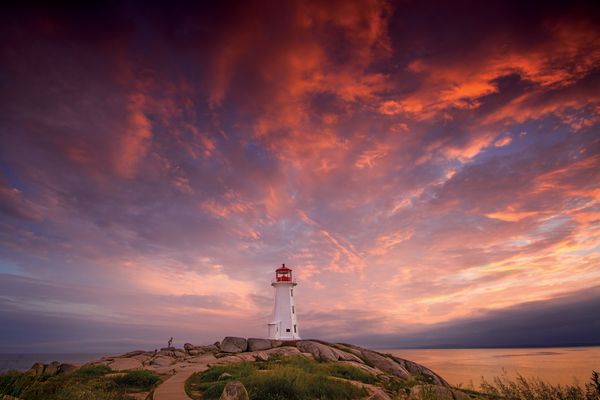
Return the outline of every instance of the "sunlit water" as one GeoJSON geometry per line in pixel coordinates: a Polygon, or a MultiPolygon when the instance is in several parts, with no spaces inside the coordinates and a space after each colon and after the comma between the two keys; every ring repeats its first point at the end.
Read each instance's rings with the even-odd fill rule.
{"type": "Polygon", "coordinates": [[[413,349],[407,350],[397,349],[380,351],[392,354],[422,364],[435,371],[453,385],[471,386],[477,388],[481,382],[482,377],[489,381],[495,377],[505,375],[510,378],[514,378],[519,374],[526,377],[537,377],[545,382],[553,384],[570,384],[577,383],[581,385],[589,381],[593,370],[600,372],[600,347],[575,347],[571,348],[518,348],[496,349],[413,349]]]}

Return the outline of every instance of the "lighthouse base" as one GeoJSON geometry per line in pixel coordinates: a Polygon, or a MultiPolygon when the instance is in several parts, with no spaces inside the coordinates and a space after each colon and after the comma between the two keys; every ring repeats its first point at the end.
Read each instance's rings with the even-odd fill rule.
{"type": "Polygon", "coordinates": [[[289,332],[282,330],[281,325],[281,321],[275,321],[277,322],[272,322],[268,324],[268,329],[269,339],[276,340],[301,340],[300,336],[296,333],[290,331],[289,332]]]}

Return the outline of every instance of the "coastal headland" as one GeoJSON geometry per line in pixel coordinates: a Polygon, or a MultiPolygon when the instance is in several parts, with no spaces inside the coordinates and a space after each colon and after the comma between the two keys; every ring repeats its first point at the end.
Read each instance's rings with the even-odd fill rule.
{"type": "MultiPolygon", "coordinates": [[[[86,373],[102,375],[102,379],[124,378],[133,371],[143,371],[158,378],[148,386],[132,384],[130,390],[122,390],[124,395],[134,399],[171,400],[187,400],[191,398],[212,398],[211,394],[218,390],[218,398],[247,398],[257,391],[265,391],[260,385],[271,385],[274,391],[281,390],[269,380],[285,381],[290,373],[295,374],[308,381],[308,386],[294,389],[293,381],[282,390],[298,390],[301,397],[310,395],[312,389],[319,398],[393,399],[398,397],[419,399],[429,392],[439,398],[458,400],[468,399],[470,395],[452,387],[438,374],[424,366],[408,360],[349,344],[329,343],[317,340],[282,341],[256,338],[225,337],[221,342],[199,346],[187,343],[182,348],[168,347],[151,351],[138,350],[119,355],[104,357],[80,367],[57,363],[33,365],[31,369],[23,374],[32,378],[43,379],[86,373]],[[261,379],[255,379],[244,384],[244,377],[251,377],[254,370],[260,370],[261,379]],[[235,371],[245,367],[240,380],[235,371]],[[230,397],[232,391],[237,392],[237,388],[243,390],[235,397],[230,397]],[[229,368],[233,368],[233,373],[224,372],[229,368]]],[[[274,398],[281,398],[282,393],[273,393],[274,398]]]]}

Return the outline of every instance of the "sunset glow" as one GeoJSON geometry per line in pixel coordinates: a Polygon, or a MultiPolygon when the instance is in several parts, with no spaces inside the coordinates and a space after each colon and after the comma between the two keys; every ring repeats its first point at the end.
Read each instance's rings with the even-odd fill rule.
{"type": "Polygon", "coordinates": [[[210,343],[224,334],[264,337],[272,305],[271,275],[281,262],[293,267],[298,283],[296,303],[303,336],[341,341],[374,337],[396,338],[521,307],[526,303],[562,304],[564,299],[600,295],[600,37],[597,11],[577,2],[540,9],[513,4],[392,2],[366,1],[238,3],[213,7],[189,4],[170,7],[119,2],[103,6],[13,8],[0,16],[1,47],[0,192],[0,320],[12,328],[2,333],[3,344],[12,348],[27,345],[41,350],[63,346],[104,349],[135,344],[152,346],[166,338],[210,343]]]}

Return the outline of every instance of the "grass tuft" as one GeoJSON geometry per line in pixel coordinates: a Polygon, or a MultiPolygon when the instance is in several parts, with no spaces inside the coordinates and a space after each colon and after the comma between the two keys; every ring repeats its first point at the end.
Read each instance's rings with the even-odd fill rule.
{"type": "Polygon", "coordinates": [[[45,376],[37,377],[27,373],[13,372],[0,375],[0,398],[4,395],[9,395],[25,400],[131,400],[129,393],[150,390],[160,381],[159,377],[148,371],[127,371],[124,376],[111,378],[104,376],[113,371],[102,365],[95,366],[85,366],[67,375],[60,375],[49,377],[45,376]]]}
{"type": "Polygon", "coordinates": [[[362,398],[368,394],[367,390],[339,378],[354,380],[367,383],[375,382],[376,378],[361,370],[350,365],[310,361],[302,357],[287,357],[266,362],[243,363],[212,367],[203,373],[193,375],[187,382],[188,393],[194,398],[206,400],[219,399],[226,382],[217,380],[222,373],[227,372],[235,379],[243,383],[252,399],[270,400],[349,399],[362,398]]]}

